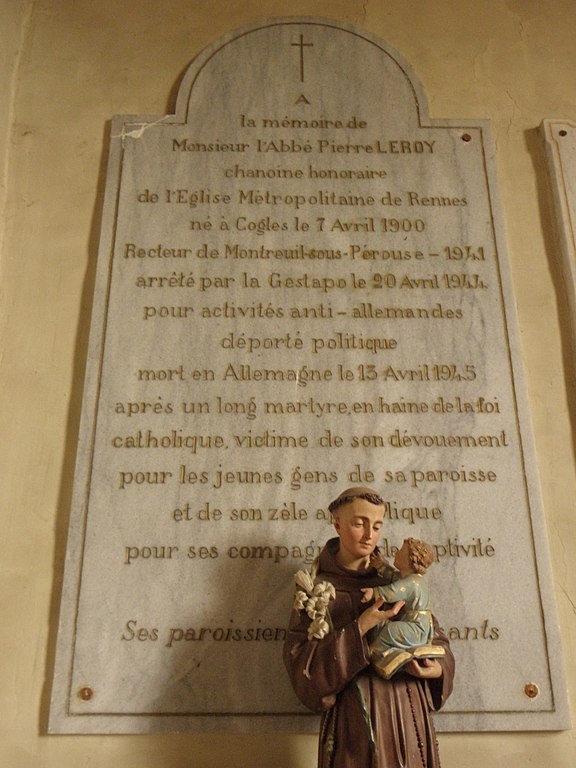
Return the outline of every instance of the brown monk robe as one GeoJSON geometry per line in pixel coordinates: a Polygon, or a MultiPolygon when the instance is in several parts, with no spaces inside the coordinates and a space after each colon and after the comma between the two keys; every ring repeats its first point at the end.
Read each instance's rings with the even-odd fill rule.
{"type": "Polygon", "coordinates": [[[337,559],[341,539],[335,537],[326,544],[319,558],[316,581],[329,581],[334,587],[337,595],[328,605],[333,628],[321,639],[307,637],[311,620],[304,610],[293,610],[284,650],[284,660],[297,696],[311,710],[322,713],[319,743],[319,768],[437,768],[440,764],[434,727],[431,712],[441,708],[452,690],[454,660],[447,640],[439,630],[435,619],[433,644],[446,647],[446,656],[436,661],[442,666],[442,675],[435,679],[418,679],[407,672],[400,671],[389,680],[379,677],[370,666],[369,637],[361,636],[357,619],[367,606],[361,603],[361,588],[374,586],[382,581],[373,567],[351,570],[342,566],[337,559]]]}

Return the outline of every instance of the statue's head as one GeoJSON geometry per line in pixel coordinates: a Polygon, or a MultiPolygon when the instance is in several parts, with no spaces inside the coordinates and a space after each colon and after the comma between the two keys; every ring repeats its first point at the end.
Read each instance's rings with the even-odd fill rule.
{"type": "Polygon", "coordinates": [[[368,487],[356,486],[345,490],[335,499],[330,503],[328,508],[333,518],[338,509],[346,505],[351,503],[356,499],[363,499],[376,506],[386,506],[385,502],[379,494],[374,490],[368,487]]]}
{"type": "Polygon", "coordinates": [[[423,541],[413,538],[408,538],[404,540],[401,550],[399,552],[400,557],[405,557],[406,561],[413,573],[424,574],[434,559],[434,554],[430,545],[423,541]]]}

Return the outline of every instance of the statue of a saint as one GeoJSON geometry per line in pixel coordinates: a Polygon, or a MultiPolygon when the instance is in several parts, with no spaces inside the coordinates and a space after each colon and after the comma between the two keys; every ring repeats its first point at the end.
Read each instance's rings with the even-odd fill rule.
{"type": "Polygon", "coordinates": [[[307,707],[322,714],[319,742],[318,768],[440,768],[432,712],[441,708],[452,690],[454,660],[447,640],[432,617],[433,645],[445,651],[440,658],[412,659],[389,679],[377,673],[371,663],[370,640],[381,624],[397,615],[404,605],[400,602],[383,610],[384,598],[379,597],[367,607],[361,590],[382,586],[382,578],[375,565],[383,563],[376,549],[386,503],[370,488],[354,487],[343,492],[329,507],[338,536],[328,541],[311,572],[302,571],[297,574],[298,588],[284,650],[284,660],[296,694],[307,707]]]}

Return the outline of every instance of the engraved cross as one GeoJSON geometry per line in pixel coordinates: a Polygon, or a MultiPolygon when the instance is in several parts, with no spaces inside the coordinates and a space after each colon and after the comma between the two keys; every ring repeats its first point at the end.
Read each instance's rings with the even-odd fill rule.
{"type": "Polygon", "coordinates": [[[302,34],[300,34],[300,39],[298,43],[292,43],[291,46],[300,48],[300,78],[301,82],[304,82],[304,47],[313,47],[313,43],[304,43],[302,34]]]}

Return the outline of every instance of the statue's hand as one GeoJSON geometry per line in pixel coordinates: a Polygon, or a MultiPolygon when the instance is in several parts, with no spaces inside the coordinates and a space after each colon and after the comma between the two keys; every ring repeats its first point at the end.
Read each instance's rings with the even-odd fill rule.
{"type": "Polygon", "coordinates": [[[363,636],[371,629],[383,622],[397,615],[405,604],[405,601],[397,601],[391,608],[384,610],[379,610],[385,601],[381,597],[376,599],[373,605],[366,609],[358,618],[358,624],[361,636],[363,636]]]}
{"type": "Polygon", "coordinates": [[[415,677],[423,679],[435,679],[441,677],[443,673],[440,663],[435,659],[428,659],[424,658],[419,662],[413,659],[405,665],[404,670],[415,677]]]}

